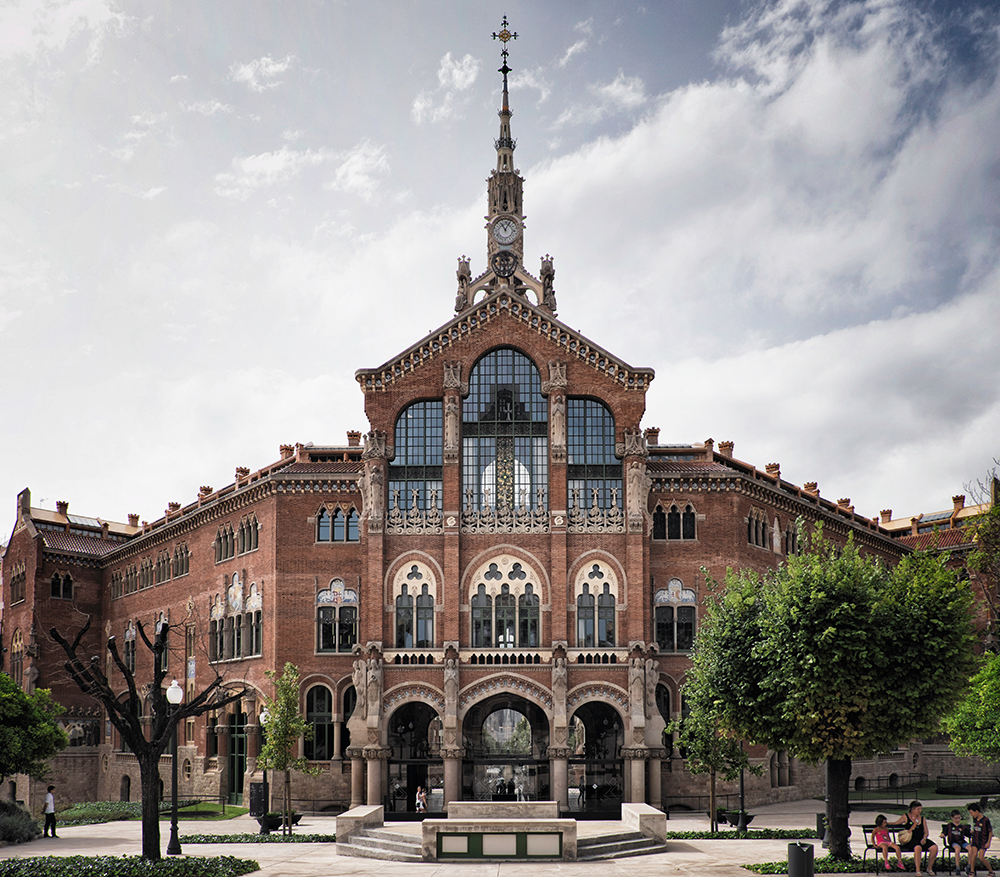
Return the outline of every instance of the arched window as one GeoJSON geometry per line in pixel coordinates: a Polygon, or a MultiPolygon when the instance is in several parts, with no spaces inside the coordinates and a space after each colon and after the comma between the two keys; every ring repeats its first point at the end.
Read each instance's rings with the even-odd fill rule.
{"type": "Polygon", "coordinates": [[[319,591],[316,596],[317,610],[317,652],[350,652],[357,642],[358,632],[358,594],[356,590],[346,588],[342,579],[334,578],[327,589],[319,591]]]}
{"type": "Polygon", "coordinates": [[[434,627],[433,623],[434,607],[434,598],[429,593],[428,585],[426,583],[421,586],[421,592],[416,599],[416,648],[432,648],[434,644],[434,627]]]}
{"type": "Polygon", "coordinates": [[[615,427],[613,415],[603,403],[589,399],[569,398],[567,409],[568,497],[570,507],[592,508],[596,489],[597,507],[605,510],[614,507],[623,508],[621,463],[615,456],[615,427]]]}
{"type": "Polygon", "coordinates": [[[679,540],[681,537],[681,516],[676,505],[672,505],[667,515],[667,538],[671,540],[679,540]]]}
{"type": "Polygon", "coordinates": [[[425,512],[433,507],[440,510],[442,497],[442,401],[437,400],[414,403],[406,407],[395,422],[395,457],[388,471],[390,504],[396,504],[404,512],[414,507],[425,512]]]}
{"type": "Polygon", "coordinates": [[[125,633],[122,660],[129,672],[133,674],[136,672],[136,627],[134,621],[129,621],[126,627],[125,633]]]}
{"type": "Polygon", "coordinates": [[[696,522],[695,513],[692,506],[689,503],[686,507],[682,517],[682,538],[686,540],[692,540],[696,538],[696,531],[695,524],[696,522]]]}
{"type": "Polygon", "coordinates": [[[477,512],[488,506],[497,509],[514,509],[520,506],[548,508],[548,405],[541,393],[539,371],[527,356],[511,348],[500,348],[487,354],[478,361],[470,374],[469,395],[464,402],[462,415],[463,481],[464,506],[477,512]]]}
{"type": "Polygon", "coordinates": [[[539,644],[539,597],[533,593],[533,587],[530,583],[525,585],[524,592],[518,599],[519,607],[519,644],[521,648],[536,648],[539,644]]]}
{"type": "Polygon", "coordinates": [[[404,584],[400,595],[396,597],[395,606],[396,628],[395,644],[397,648],[413,648],[413,597],[408,592],[408,586],[404,584]]]}
{"type": "Polygon", "coordinates": [[[595,598],[590,592],[590,584],[586,582],[583,586],[583,593],[578,596],[577,601],[577,648],[593,648],[595,643],[595,598]]]}
{"type": "Polygon", "coordinates": [[[653,513],[652,536],[653,540],[665,540],[667,537],[667,525],[666,514],[661,505],[657,505],[653,513]]]}
{"type": "Polygon", "coordinates": [[[610,587],[608,583],[604,583],[602,592],[598,595],[597,630],[597,646],[604,648],[615,646],[615,619],[616,605],[615,596],[610,593],[610,587]]]}
{"type": "Polygon", "coordinates": [[[332,537],[331,516],[325,507],[322,508],[317,516],[317,541],[331,541],[332,537]]]}
{"type": "Polygon", "coordinates": [[[16,685],[21,686],[23,678],[23,665],[24,649],[23,634],[20,629],[15,629],[12,637],[11,646],[11,659],[10,663],[11,669],[10,674],[16,685]]]}
{"type": "Polygon", "coordinates": [[[496,648],[514,648],[516,641],[515,631],[516,625],[516,597],[510,594],[509,584],[505,583],[501,586],[501,591],[495,601],[495,616],[496,648]]]}
{"type": "Polygon", "coordinates": [[[492,647],[492,599],[487,593],[485,584],[480,583],[477,592],[472,598],[471,604],[472,608],[472,647],[492,647]]]}
{"type": "Polygon", "coordinates": [[[311,740],[308,734],[305,743],[305,757],[310,760],[328,760],[335,757],[334,744],[333,701],[331,691],[324,686],[318,685],[309,689],[306,698],[306,721],[312,729],[311,740]]]}
{"type": "Polygon", "coordinates": [[[57,599],[72,599],[73,595],[73,580],[69,574],[62,575],[54,574],[50,584],[50,596],[57,599]]]}

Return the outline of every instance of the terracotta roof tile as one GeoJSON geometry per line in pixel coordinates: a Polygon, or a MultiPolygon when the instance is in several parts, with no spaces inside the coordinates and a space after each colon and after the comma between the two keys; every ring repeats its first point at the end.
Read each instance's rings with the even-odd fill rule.
{"type": "Polygon", "coordinates": [[[56,550],[96,556],[102,556],[109,553],[122,545],[122,543],[98,538],[62,532],[43,530],[42,535],[46,546],[56,550]]]}
{"type": "Polygon", "coordinates": [[[338,462],[297,462],[282,470],[282,474],[318,474],[335,473],[360,474],[363,470],[362,464],[358,461],[338,462]]]}
{"type": "Polygon", "coordinates": [[[899,537],[897,541],[916,550],[953,548],[971,543],[971,533],[965,528],[956,528],[899,537]]]}
{"type": "Polygon", "coordinates": [[[702,461],[657,461],[653,460],[648,463],[648,469],[649,473],[666,474],[715,474],[733,472],[730,468],[716,462],[702,461]]]}

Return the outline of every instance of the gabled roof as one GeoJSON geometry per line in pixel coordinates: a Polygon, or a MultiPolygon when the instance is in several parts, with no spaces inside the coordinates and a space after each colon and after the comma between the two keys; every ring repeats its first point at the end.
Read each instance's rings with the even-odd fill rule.
{"type": "Polygon", "coordinates": [[[45,547],[58,551],[95,556],[103,556],[121,547],[122,542],[105,540],[95,536],[87,536],[71,533],[46,530],[40,531],[45,547]]]}
{"type": "Polygon", "coordinates": [[[652,368],[636,368],[624,362],[508,288],[498,290],[425,337],[393,359],[374,369],[360,369],[355,372],[356,379],[365,393],[384,390],[425,364],[446,354],[451,345],[480,332],[489,332],[490,323],[503,318],[513,319],[529,327],[570,355],[586,363],[626,390],[646,391],[655,374],[652,368]]]}

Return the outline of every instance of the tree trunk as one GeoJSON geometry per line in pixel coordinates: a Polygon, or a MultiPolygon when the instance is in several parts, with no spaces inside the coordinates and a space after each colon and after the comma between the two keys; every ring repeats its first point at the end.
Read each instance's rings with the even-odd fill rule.
{"type": "Polygon", "coordinates": [[[829,759],[826,763],[826,835],[830,857],[836,860],[847,861],[850,857],[849,830],[849,783],[852,766],[850,757],[842,759],[829,759]]]}
{"type": "Polygon", "coordinates": [[[156,861],[161,859],[159,814],[160,790],[159,757],[148,754],[138,758],[140,773],[142,833],[142,859],[156,861]]]}
{"type": "Polygon", "coordinates": [[[710,770],[710,829],[713,833],[718,831],[717,807],[716,782],[716,770],[713,766],[710,770]]]}
{"type": "Polygon", "coordinates": [[[290,776],[290,769],[286,768],[284,774],[284,814],[283,835],[291,835],[291,799],[290,776]]]}

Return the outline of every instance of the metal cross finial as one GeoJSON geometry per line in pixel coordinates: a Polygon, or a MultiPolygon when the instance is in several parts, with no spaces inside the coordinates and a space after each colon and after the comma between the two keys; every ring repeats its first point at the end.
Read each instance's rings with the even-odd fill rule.
{"type": "Polygon", "coordinates": [[[502,42],[503,46],[501,54],[504,61],[504,67],[506,67],[506,60],[508,56],[506,45],[509,40],[518,38],[518,33],[509,31],[508,20],[505,14],[502,20],[501,30],[492,34],[494,40],[498,39],[502,42]]]}

